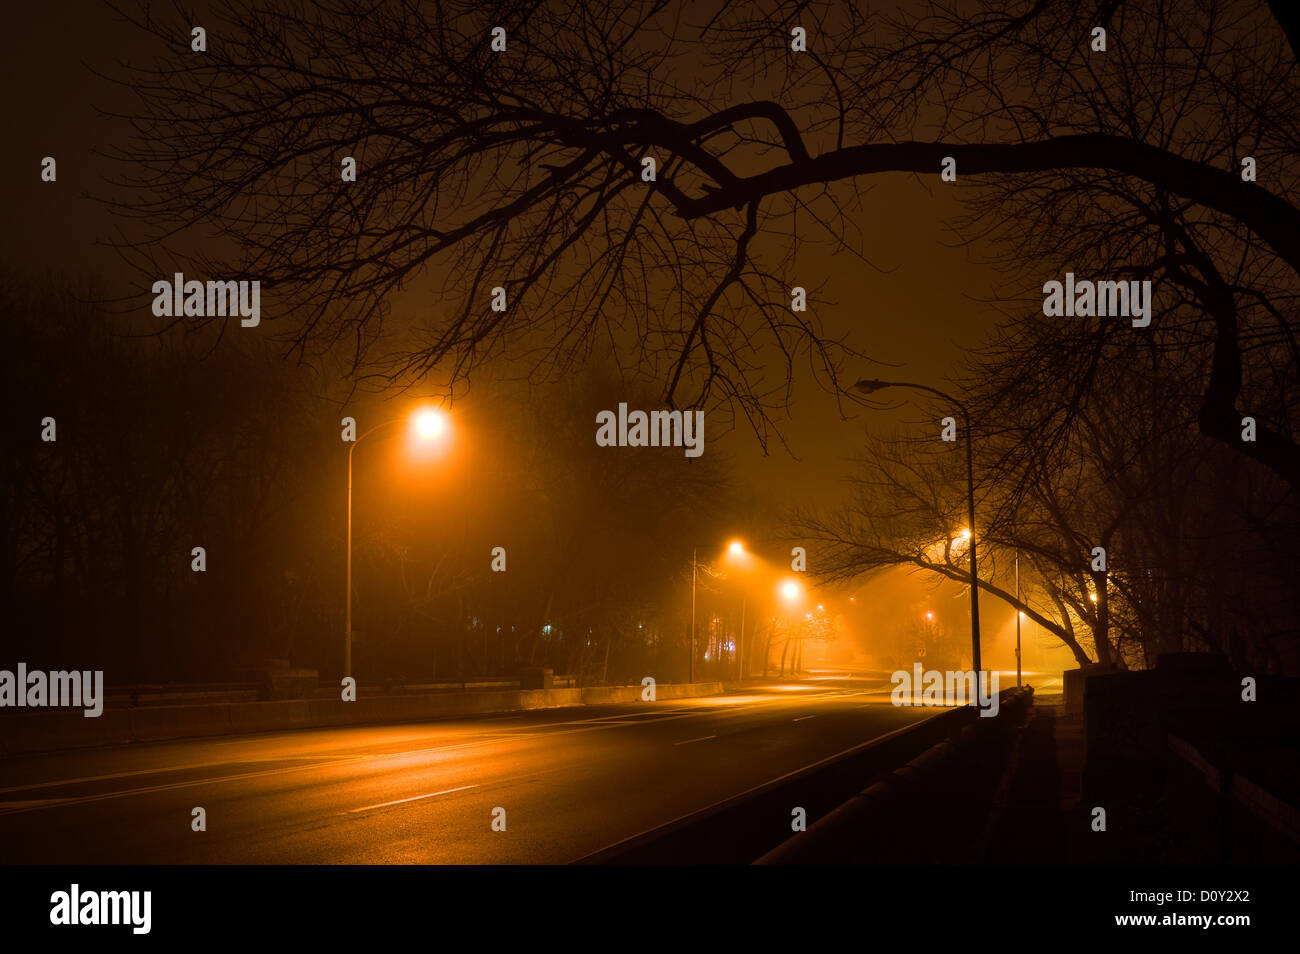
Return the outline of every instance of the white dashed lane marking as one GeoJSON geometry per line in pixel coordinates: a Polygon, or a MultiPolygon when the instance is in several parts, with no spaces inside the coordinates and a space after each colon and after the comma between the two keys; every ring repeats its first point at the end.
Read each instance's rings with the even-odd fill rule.
{"type": "Polygon", "coordinates": [[[356,813],[422,800],[469,789],[477,787],[476,783],[427,794],[400,799],[374,805],[352,809],[345,813],[356,813]]]}

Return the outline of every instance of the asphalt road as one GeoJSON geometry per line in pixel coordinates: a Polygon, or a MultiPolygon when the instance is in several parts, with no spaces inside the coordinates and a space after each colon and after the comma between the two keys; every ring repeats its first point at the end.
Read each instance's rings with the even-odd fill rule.
{"type": "Polygon", "coordinates": [[[218,864],[567,863],[939,711],[890,706],[884,676],[863,679],[813,679],[694,700],[545,710],[453,721],[342,728],[115,747],[3,759],[0,768],[0,863],[183,863],[218,864]],[[205,808],[207,831],[191,831],[192,808],[205,808]],[[496,808],[505,809],[505,832],[491,829],[496,808]]]}

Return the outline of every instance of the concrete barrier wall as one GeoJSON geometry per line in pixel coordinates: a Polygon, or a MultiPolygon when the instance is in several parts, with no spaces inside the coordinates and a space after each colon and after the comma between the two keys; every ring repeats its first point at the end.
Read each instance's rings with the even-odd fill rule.
{"type": "Polygon", "coordinates": [[[106,710],[98,718],[84,718],[81,709],[73,710],[49,710],[38,713],[7,716],[0,723],[0,753],[9,754],[73,747],[108,745],[131,740],[130,710],[106,710]]]}
{"type": "MultiPolygon", "coordinates": [[[[636,865],[749,864],[777,847],[791,832],[791,807],[804,807],[811,828],[794,836],[800,839],[814,838],[815,819],[822,819],[853,798],[876,776],[894,771],[938,743],[970,731],[988,732],[994,724],[1016,721],[1017,697],[1030,691],[1011,688],[1000,692],[1001,706],[997,718],[981,718],[975,708],[966,706],[937,710],[935,714],[886,733],[823,760],[579,859],[579,863],[636,865]]],[[[913,859],[906,850],[889,858],[887,863],[913,859]]],[[[933,826],[934,819],[922,822],[915,831],[924,831],[933,826]]],[[[983,770],[1001,772],[1001,767],[989,764],[983,770]]],[[[911,830],[893,825],[901,834],[911,830]]],[[[946,806],[949,815],[957,814],[946,806]]]]}
{"type": "Polygon", "coordinates": [[[179,732],[189,736],[228,735],[232,730],[231,708],[240,704],[224,704],[153,707],[129,709],[129,722],[132,738],[138,741],[177,738],[179,732]]]}
{"type": "MultiPolygon", "coordinates": [[[[85,718],[81,710],[51,710],[0,718],[0,754],[15,754],[116,744],[348,725],[392,723],[516,711],[604,704],[640,702],[643,689],[639,686],[536,690],[498,690],[415,695],[363,696],[354,702],[331,699],[297,700],[106,709],[99,718],[85,718]]],[[[722,683],[657,685],[657,701],[721,694],[722,683]]]]}
{"type": "Polygon", "coordinates": [[[910,864],[955,864],[971,860],[1014,740],[1032,702],[1032,688],[1003,690],[997,718],[967,718],[958,733],[934,744],[902,766],[880,774],[873,783],[812,824],[805,832],[795,834],[758,858],[755,864],[880,865],[904,861],[910,864]]]}

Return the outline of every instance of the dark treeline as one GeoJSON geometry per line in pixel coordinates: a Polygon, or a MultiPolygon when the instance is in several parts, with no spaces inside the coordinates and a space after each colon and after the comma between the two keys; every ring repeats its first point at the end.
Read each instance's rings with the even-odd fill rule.
{"type": "MultiPolygon", "coordinates": [[[[342,667],[347,454],[340,421],[352,415],[360,433],[419,405],[413,394],[340,394],[321,372],[295,366],[263,342],[180,332],[133,336],[128,318],[90,305],[94,290],[7,273],[0,283],[0,312],[6,329],[3,576],[8,608],[4,656],[43,668],[104,668],[110,685],[158,680],[217,681],[239,679],[277,657],[333,677],[342,667]],[[194,547],[205,548],[206,570],[193,570],[194,547]],[[52,418],[56,441],[41,440],[45,418],[52,418]]],[[[443,453],[423,457],[410,449],[404,427],[392,427],[357,444],[354,459],[354,671],[361,680],[450,680],[514,674],[523,666],[548,666],[589,683],[681,678],[687,666],[691,546],[720,540],[736,525],[724,459],[715,452],[688,461],[677,447],[648,452],[595,446],[595,413],[623,401],[654,407],[654,398],[593,371],[537,393],[517,384],[483,388],[451,407],[452,435],[443,453]],[[492,548],[505,548],[506,572],[492,572],[492,548]]],[[[731,606],[706,580],[700,591],[702,620],[731,606]]]]}

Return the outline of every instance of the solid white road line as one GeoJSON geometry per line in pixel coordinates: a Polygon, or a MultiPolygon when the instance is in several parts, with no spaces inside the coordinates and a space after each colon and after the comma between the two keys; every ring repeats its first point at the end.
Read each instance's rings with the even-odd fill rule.
{"type": "Polygon", "coordinates": [[[711,735],[694,739],[685,740],[673,744],[677,746],[718,738],[716,735],[711,735]]]}

